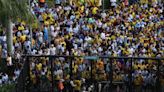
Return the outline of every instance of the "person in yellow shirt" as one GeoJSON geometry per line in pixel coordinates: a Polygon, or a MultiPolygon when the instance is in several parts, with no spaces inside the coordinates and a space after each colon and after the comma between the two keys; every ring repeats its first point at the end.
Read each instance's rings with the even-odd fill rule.
{"type": "Polygon", "coordinates": [[[98,14],[97,13],[98,8],[97,7],[93,7],[92,10],[92,14],[94,15],[98,14]]]}
{"type": "Polygon", "coordinates": [[[49,81],[52,81],[51,75],[51,71],[49,69],[47,72],[46,78],[47,77],[49,81]]]}
{"type": "Polygon", "coordinates": [[[86,0],[87,4],[90,6],[94,6],[95,1],[94,3],[95,0],[86,0]]]}
{"type": "Polygon", "coordinates": [[[102,5],[102,0],[95,0],[95,4],[98,8],[99,7],[102,5]]]}
{"type": "Polygon", "coordinates": [[[138,63],[135,63],[133,67],[134,70],[137,70],[138,68],[138,63]]]}
{"type": "Polygon", "coordinates": [[[81,90],[81,84],[82,86],[81,80],[74,80],[75,87],[74,88],[74,92],[80,92],[81,90]]]}
{"type": "Polygon", "coordinates": [[[22,43],[25,42],[26,38],[26,37],[25,33],[24,35],[20,36],[20,39],[22,43]]]}
{"type": "Polygon", "coordinates": [[[36,84],[36,75],[32,72],[30,72],[30,78],[33,84],[36,84]]]}
{"type": "Polygon", "coordinates": [[[136,88],[136,92],[141,92],[141,87],[143,83],[143,78],[141,74],[139,74],[139,76],[138,74],[134,80],[135,88],[136,88]]]}
{"type": "Polygon", "coordinates": [[[19,26],[18,29],[19,31],[23,31],[25,29],[23,25],[19,26]]]}
{"type": "Polygon", "coordinates": [[[77,73],[78,67],[78,65],[76,63],[73,67],[73,73],[77,73]]]}
{"type": "Polygon", "coordinates": [[[13,43],[14,45],[17,41],[17,38],[14,34],[13,39],[13,43]]]}
{"type": "MultiPolygon", "coordinates": [[[[120,82],[124,79],[123,78],[119,72],[118,71],[114,71],[113,76],[113,81],[116,82],[120,82]]],[[[117,90],[117,92],[118,92],[122,89],[119,88],[122,88],[120,84],[113,84],[116,86],[117,90]]]]}
{"type": "Polygon", "coordinates": [[[42,15],[41,15],[43,19],[44,22],[46,20],[48,16],[47,13],[42,13],[42,15]]]}
{"type": "Polygon", "coordinates": [[[103,61],[99,60],[97,63],[96,67],[98,68],[96,69],[103,70],[104,69],[104,65],[103,61]]]}
{"type": "Polygon", "coordinates": [[[42,69],[42,64],[40,63],[36,65],[37,70],[41,71],[42,69]]]}
{"type": "Polygon", "coordinates": [[[80,10],[81,15],[84,11],[84,6],[81,6],[80,9],[80,10]]]}

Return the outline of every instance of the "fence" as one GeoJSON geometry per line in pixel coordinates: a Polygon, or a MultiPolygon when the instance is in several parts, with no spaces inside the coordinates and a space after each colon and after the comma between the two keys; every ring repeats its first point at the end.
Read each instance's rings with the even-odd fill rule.
{"type": "Polygon", "coordinates": [[[80,90],[92,90],[92,92],[110,92],[116,92],[121,90],[121,92],[163,92],[164,87],[162,83],[164,83],[162,81],[164,78],[163,67],[162,63],[163,63],[164,58],[157,58],[135,57],[119,57],[97,56],[53,56],[49,55],[47,56],[41,55],[43,56],[39,56],[23,55],[25,63],[23,67],[24,67],[18,80],[16,92],[61,92],[58,90],[60,90],[58,86],[59,82],[61,81],[60,78],[64,79],[64,88],[62,92],[74,92],[75,88],[76,87],[72,87],[70,82],[74,82],[76,85],[75,80],[79,80],[83,82],[81,82],[80,86],[80,90]],[[142,80],[142,83],[138,84],[139,80],[141,74],[144,75],[144,70],[148,72],[145,76],[147,77],[142,80]],[[147,80],[149,78],[150,79],[146,85],[145,82],[143,82],[147,78],[147,80]],[[138,69],[137,65],[141,65],[142,66],[138,69]],[[80,68],[80,66],[85,66],[85,68],[80,68]],[[144,69],[143,66],[147,66],[144,69]],[[81,80],[85,79],[85,82],[81,80]],[[44,72],[44,68],[45,70],[47,72],[44,72]],[[39,68],[40,65],[40,70],[39,68]],[[60,77],[59,79],[57,78],[60,77]]]}

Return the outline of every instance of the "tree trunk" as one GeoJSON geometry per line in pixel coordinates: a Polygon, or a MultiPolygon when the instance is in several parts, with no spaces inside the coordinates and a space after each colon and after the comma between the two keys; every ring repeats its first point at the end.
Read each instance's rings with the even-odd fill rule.
{"type": "Polygon", "coordinates": [[[9,18],[7,28],[7,51],[11,56],[13,54],[12,50],[13,44],[13,26],[11,20],[9,18]]]}

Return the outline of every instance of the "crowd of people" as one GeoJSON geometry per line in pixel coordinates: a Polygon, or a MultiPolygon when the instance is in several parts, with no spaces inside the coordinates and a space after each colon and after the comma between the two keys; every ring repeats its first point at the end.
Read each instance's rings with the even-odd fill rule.
{"type": "Polygon", "coordinates": [[[54,86],[55,90],[67,92],[68,91],[72,91],[71,88],[75,91],[79,91],[81,90],[90,92],[93,88],[93,87],[98,88],[100,89],[98,90],[104,90],[104,85],[100,82],[105,81],[111,81],[111,77],[114,84],[112,88],[114,92],[120,92],[121,90],[128,91],[130,86],[133,86],[133,91],[136,92],[146,91],[155,92],[158,79],[158,77],[161,84],[161,88],[163,88],[163,69],[164,64],[163,62],[160,66],[160,71],[159,69],[160,74],[161,75],[157,76],[157,68],[158,64],[157,61],[139,59],[133,60],[132,66],[131,70],[130,64],[130,60],[122,59],[115,59],[111,60],[107,59],[99,59],[95,61],[92,61],[81,58],[74,58],[70,59],[66,58],[60,58],[52,59],[43,57],[41,58],[34,58],[30,59],[31,63],[30,64],[30,70],[31,82],[33,85],[31,86],[31,90],[35,89],[36,90],[42,90],[46,91],[51,90],[51,84],[53,79],[54,83],[54,86]],[[51,62],[53,62],[53,67],[51,66],[51,62]],[[130,79],[132,80],[132,84],[130,84],[130,79]],[[132,72],[132,76],[130,78],[130,76],[132,72]],[[110,62],[112,62],[112,66],[111,64],[110,62]],[[53,78],[52,80],[52,76],[53,74],[53,78]],[[50,70],[52,69],[53,71],[50,70]],[[99,87],[98,85],[99,82],[99,87]]]}
{"type": "Polygon", "coordinates": [[[75,4],[71,6],[69,5],[63,6],[59,5],[54,8],[43,8],[38,9],[38,6],[34,4],[33,8],[34,12],[37,16],[40,22],[43,24],[41,30],[35,29],[33,31],[33,37],[32,46],[30,46],[30,39],[24,39],[23,41],[27,51],[25,52],[30,52],[33,54],[52,54],[73,55],[71,54],[78,55],[99,55],[122,56],[133,56],[156,57],[162,57],[163,53],[163,40],[162,33],[163,28],[162,26],[163,14],[162,16],[163,9],[162,4],[158,5],[150,5],[146,4],[142,5],[135,4],[127,7],[123,4],[121,4],[115,8],[108,11],[101,11],[97,8],[99,7],[83,4],[82,3],[79,7],[75,4]]]}
{"type": "MultiPolygon", "coordinates": [[[[31,34],[29,28],[25,22],[21,20],[14,24],[13,33],[13,51],[15,56],[18,63],[22,63],[20,59],[22,54],[43,55],[76,55],[87,56],[98,55],[113,56],[117,57],[121,56],[132,57],[162,57],[164,56],[163,19],[164,21],[163,12],[163,3],[158,3],[157,0],[151,0],[151,2],[147,2],[147,0],[139,0],[142,2],[135,3],[129,6],[128,3],[122,2],[117,3],[112,1],[111,3],[113,7],[108,10],[104,11],[100,8],[101,5],[100,0],[85,0],[71,0],[70,4],[67,3],[66,0],[56,0],[56,5],[53,7],[48,7],[45,2],[39,3],[35,0],[31,0],[31,4],[32,12],[38,18],[39,24],[34,21],[31,34]]],[[[82,86],[90,79],[90,62],[86,60],[79,58],[75,58],[72,62],[72,70],[70,70],[71,62],[65,58],[61,58],[54,61],[54,77],[60,85],[60,90],[62,90],[69,86],[70,81],[71,82],[71,86],[75,91],[81,90],[82,86]],[[75,81],[71,81],[70,71],[72,71],[74,76],[75,81]],[[62,83],[67,83],[65,84],[62,87],[62,83]]],[[[157,71],[157,62],[150,60],[147,61],[143,60],[136,60],[133,63],[133,81],[138,89],[147,85],[155,86],[152,82],[156,83],[155,81],[157,77],[155,73],[153,73],[157,71]]],[[[40,59],[32,58],[30,65],[31,73],[30,71],[31,79],[32,83],[37,84],[39,79],[43,76],[42,78],[52,81],[50,67],[49,59],[45,58],[40,59]]],[[[93,73],[94,79],[99,80],[108,80],[110,76],[109,74],[111,65],[104,59],[99,60],[93,64],[93,73]]],[[[128,67],[131,65],[128,63],[122,63],[126,60],[114,60],[113,67],[113,81],[128,81],[128,67]]],[[[5,43],[6,39],[5,36],[1,39],[1,44],[0,48],[2,53],[2,57],[9,57],[6,52],[7,47],[5,43]]],[[[6,72],[1,74],[4,78],[0,78],[4,80],[7,76],[6,72]]],[[[164,62],[161,60],[161,73],[163,70],[164,62]]],[[[12,61],[7,59],[8,66],[12,65],[12,61]]],[[[164,79],[162,73],[160,82],[163,83],[164,79]]],[[[5,30],[1,33],[5,35],[5,30]]],[[[18,74],[19,74],[17,70],[13,70],[18,74]]],[[[93,89],[90,86],[89,89],[93,89]]],[[[141,92],[140,90],[135,92],[141,92]]]]}
{"type": "MultiPolygon", "coordinates": [[[[123,3],[121,3],[108,11],[101,11],[98,6],[83,2],[78,4],[66,5],[64,6],[59,4],[53,8],[49,9],[41,8],[41,13],[36,9],[35,13],[39,19],[40,22],[43,23],[43,31],[36,30],[33,34],[37,34],[38,32],[42,35],[38,37],[34,35],[36,39],[34,41],[34,46],[39,46],[40,50],[38,47],[32,49],[32,54],[47,55],[51,54],[52,55],[103,55],[116,56],[155,57],[163,57],[163,28],[162,24],[163,18],[162,11],[163,13],[163,8],[162,4],[158,4],[155,2],[151,4],[146,4],[146,2],[141,2],[141,4],[135,4],[128,6],[123,3]]],[[[54,77],[60,85],[61,82],[65,83],[59,87],[58,90],[65,90],[71,83],[71,88],[77,91],[81,89],[86,80],[88,85],[88,80],[90,80],[90,69],[91,67],[89,61],[81,59],[77,59],[73,60],[72,70],[73,74],[73,82],[70,76],[70,62],[63,58],[54,61],[54,77]]],[[[133,64],[133,74],[132,81],[136,87],[136,92],[140,92],[142,86],[146,89],[149,84],[153,89],[157,78],[156,74],[157,69],[157,65],[156,61],[152,61],[136,60],[133,64]]],[[[37,60],[33,59],[31,63],[31,71],[32,81],[37,84],[41,76],[49,76],[47,77],[51,82],[51,76],[49,60],[37,60]]],[[[93,75],[95,80],[105,80],[109,79],[110,65],[105,60],[101,60],[94,64],[93,65],[93,75]]],[[[123,68],[122,69],[123,65],[120,60],[116,60],[114,64],[113,73],[113,81],[128,81],[128,75],[129,71],[123,68]]],[[[129,63],[125,63],[126,67],[129,67],[129,63]]],[[[163,79],[162,74],[161,79],[161,83],[163,79]]],[[[36,8],[35,4],[33,8],[36,8]]],[[[90,89],[90,87],[87,88],[90,89]]]]}

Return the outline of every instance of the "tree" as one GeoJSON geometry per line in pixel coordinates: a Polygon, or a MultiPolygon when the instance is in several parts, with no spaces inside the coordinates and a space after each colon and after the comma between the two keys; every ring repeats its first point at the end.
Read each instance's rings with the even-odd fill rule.
{"type": "Polygon", "coordinates": [[[34,19],[31,18],[33,18],[31,13],[28,11],[30,10],[28,6],[28,0],[0,0],[0,24],[5,28],[7,35],[7,50],[9,54],[13,54],[12,53],[13,40],[12,42],[13,34],[12,32],[13,28],[12,22],[13,24],[16,20],[17,21],[18,18],[20,18],[24,20],[29,23],[34,19]]]}

